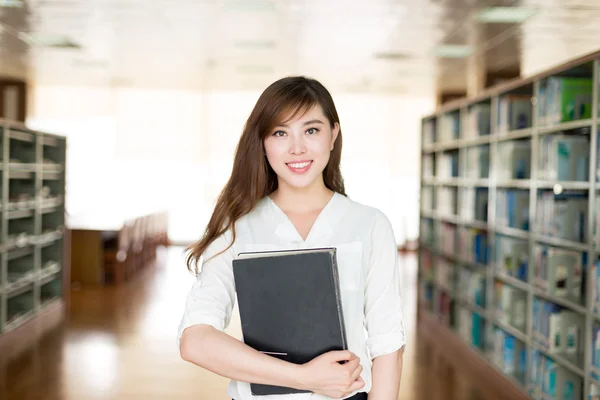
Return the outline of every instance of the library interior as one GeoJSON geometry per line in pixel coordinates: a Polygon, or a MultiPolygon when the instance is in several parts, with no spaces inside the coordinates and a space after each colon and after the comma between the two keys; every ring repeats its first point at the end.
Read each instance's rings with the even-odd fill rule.
{"type": "MultiPolygon", "coordinates": [[[[202,238],[224,184],[230,179],[237,143],[257,99],[270,84],[286,76],[301,75],[316,79],[332,93],[344,134],[341,169],[348,198],[383,212],[394,231],[406,339],[398,400],[600,400],[600,43],[600,0],[0,0],[0,400],[228,399],[230,379],[182,360],[177,335],[189,292],[197,279],[186,267],[187,247],[202,238]]],[[[224,332],[242,341],[243,325],[236,305],[224,332]]]]}

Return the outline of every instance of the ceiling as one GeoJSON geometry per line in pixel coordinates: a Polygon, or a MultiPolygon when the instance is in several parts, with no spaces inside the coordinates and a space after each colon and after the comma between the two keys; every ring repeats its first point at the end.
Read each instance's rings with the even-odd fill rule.
{"type": "Polygon", "coordinates": [[[479,88],[482,71],[530,74],[600,48],[597,39],[600,33],[600,0],[234,0],[0,0],[0,76],[27,80],[32,85],[126,86],[149,88],[199,89],[260,89],[285,74],[303,74],[316,77],[335,90],[404,93],[410,95],[431,95],[437,90],[463,91],[470,85],[479,88]],[[537,12],[523,23],[482,23],[475,20],[477,11],[498,5],[530,7],[537,12]],[[469,57],[441,58],[435,54],[439,44],[470,45],[474,49],[469,57]],[[56,47],[41,43],[58,37],[67,39],[72,45],[56,47]]]}

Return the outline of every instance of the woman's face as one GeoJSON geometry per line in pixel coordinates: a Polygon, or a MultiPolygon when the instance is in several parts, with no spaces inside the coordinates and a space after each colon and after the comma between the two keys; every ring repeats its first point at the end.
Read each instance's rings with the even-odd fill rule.
{"type": "Polygon", "coordinates": [[[327,164],[339,131],[339,126],[337,122],[332,129],[329,121],[323,113],[321,106],[317,105],[303,115],[299,116],[283,125],[275,127],[267,136],[264,141],[265,150],[268,161],[278,177],[279,187],[286,186],[296,189],[309,187],[313,185],[323,185],[322,173],[327,164]]]}

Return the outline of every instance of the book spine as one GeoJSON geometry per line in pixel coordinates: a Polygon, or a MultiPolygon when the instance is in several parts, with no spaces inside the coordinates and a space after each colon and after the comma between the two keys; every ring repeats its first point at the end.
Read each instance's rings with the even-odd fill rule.
{"type": "Polygon", "coordinates": [[[337,254],[334,250],[331,254],[332,262],[332,272],[335,290],[336,299],[338,310],[338,314],[340,326],[343,349],[346,350],[348,349],[345,324],[343,313],[343,309],[341,300],[341,296],[339,278],[339,274],[337,260],[337,254]]]}

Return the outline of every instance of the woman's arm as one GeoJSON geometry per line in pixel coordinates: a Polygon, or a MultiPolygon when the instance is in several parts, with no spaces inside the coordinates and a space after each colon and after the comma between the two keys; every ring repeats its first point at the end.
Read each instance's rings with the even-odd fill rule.
{"type": "Polygon", "coordinates": [[[324,354],[305,364],[299,365],[287,362],[261,353],[223,332],[218,330],[211,326],[205,324],[192,326],[186,329],[181,337],[180,346],[181,357],[185,360],[224,377],[240,381],[289,387],[311,391],[331,397],[340,398],[364,387],[364,381],[359,377],[362,370],[359,359],[350,351],[332,351],[324,354]],[[343,366],[339,361],[347,361],[343,366]]]}
{"type": "Polygon", "coordinates": [[[377,357],[373,360],[372,369],[372,387],[368,396],[368,400],[394,400],[398,398],[401,379],[403,356],[403,349],[395,352],[377,357]]]}
{"type": "Polygon", "coordinates": [[[300,389],[304,385],[300,380],[300,366],[263,354],[240,341],[208,325],[196,325],[186,329],[181,337],[180,352],[183,359],[224,377],[240,381],[276,385],[300,389]]]}

